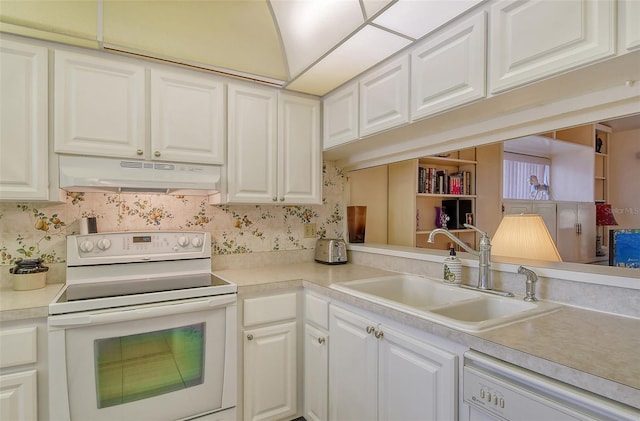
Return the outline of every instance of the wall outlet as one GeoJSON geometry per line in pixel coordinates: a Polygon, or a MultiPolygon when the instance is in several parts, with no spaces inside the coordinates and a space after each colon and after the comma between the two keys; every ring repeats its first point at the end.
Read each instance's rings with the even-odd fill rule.
{"type": "Polygon", "coordinates": [[[316,224],[314,223],[307,223],[303,225],[304,227],[304,238],[315,238],[316,236],[316,224]]]}

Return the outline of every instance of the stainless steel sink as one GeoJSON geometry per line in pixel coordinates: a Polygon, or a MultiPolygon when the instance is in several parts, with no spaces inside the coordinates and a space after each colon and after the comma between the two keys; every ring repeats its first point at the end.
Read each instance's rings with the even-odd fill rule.
{"type": "Polygon", "coordinates": [[[462,330],[476,332],[504,325],[527,318],[534,317],[561,309],[559,305],[543,302],[526,302],[520,299],[494,296],[482,292],[464,289],[454,285],[447,285],[435,280],[411,275],[398,274],[391,276],[358,280],[332,284],[330,288],[338,290],[442,324],[462,330]]]}

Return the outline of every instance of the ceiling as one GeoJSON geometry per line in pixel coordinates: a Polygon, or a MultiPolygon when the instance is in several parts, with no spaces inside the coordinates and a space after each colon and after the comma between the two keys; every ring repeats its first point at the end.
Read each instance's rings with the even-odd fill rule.
{"type": "Polygon", "coordinates": [[[371,67],[396,53],[485,0],[204,0],[120,1],[104,0],[104,44],[122,45],[151,42],[153,37],[163,40],[160,53],[165,56],[184,57],[187,62],[196,62],[203,57],[215,69],[298,91],[322,96],[371,67]],[[119,34],[127,34],[127,39],[118,39],[119,34]]]}

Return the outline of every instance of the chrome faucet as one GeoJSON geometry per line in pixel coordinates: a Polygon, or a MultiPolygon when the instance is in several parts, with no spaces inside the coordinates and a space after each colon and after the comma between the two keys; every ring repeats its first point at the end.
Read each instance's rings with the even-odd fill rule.
{"type": "Polygon", "coordinates": [[[431,231],[428,240],[429,243],[433,243],[436,235],[443,234],[453,241],[466,251],[474,255],[479,257],[479,262],[478,281],[476,289],[488,292],[491,292],[506,296],[513,296],[511,292],[495,291],[492,289],[491,266],[491,246],[490,239],[487,233],[470,224],[463,224],[467,228],[472,229],[480,233],[481,237],[479,243],[479,251],[474,250],[452,234],[447,229],[439,228],[431,231]]]}
{"type": "Polygon", "coordinates": [[[539,300],[535,296],[535,284],[538,280],[537,275],[533,271],[522,266],[519,266],[517,273],[526,275],[526,294],[524,300],[530,302],[534,302],[539,300]]]}

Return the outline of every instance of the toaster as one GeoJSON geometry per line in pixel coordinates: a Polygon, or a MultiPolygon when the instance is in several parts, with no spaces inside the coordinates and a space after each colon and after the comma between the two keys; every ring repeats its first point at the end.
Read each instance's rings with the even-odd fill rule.
{"type": "Polygon", "coordinates": [[[347,263],[347,253],[345,241],[340,239],[318,239],[316,243],[315,254],[315,261],[326,264],[342,264],[347,263]]]}

